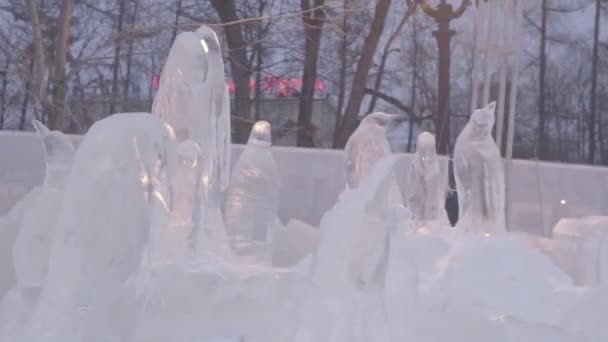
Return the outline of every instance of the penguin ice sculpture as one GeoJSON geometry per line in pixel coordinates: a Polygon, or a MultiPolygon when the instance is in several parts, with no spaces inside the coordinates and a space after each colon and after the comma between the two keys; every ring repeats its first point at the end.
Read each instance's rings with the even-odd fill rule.
{"type": "Polygon", "coordinates": [[[198,144],[203,154],[209,157],[212,163],[212,174],[208,175],[210,186],[218,191],[226,188],[229,180],[231,143],[230,102],[228,90],[224,76],[224,67],[219,40],[214,31],[202,25],[198,30],[180,33],[175,39],[162,72],[158,91],[153,102],[152,113],[159,116],[174,128],[178,141],[190,139],[198,144]]]}
{"type": "Polygon", "coordinates": [[[417,149],[409,169],[407,184],[407,206],[411,211],[413,220],[419,225],[426,225],[426,223],[433,225],[440,223],[445,226],[449,225],[444,207],[445,205],[445,200],[447,180],[443,177],[436,151],[435,138],[431,133],[423,132],[418,136],[417,143],[417,149]]]}
{"type": "Polygon", "coordinates": [[[224,204],[224,220],[232,247],[238,254],[257,254],[254,250],[260,247],[270,253],[269,241],[274,227],[277,223],[277,212],[279,196],[280,177],[277,166],[271,152],[271,125],[265,121],[257,121],[253,127],[247,144],[233,170],[231,183],[226,192],[226,198],[224,204]]]}
{"type": "Polygon", "coordinates": [[[492,102],[484,108],[475,110],[470,119],[457,139],[454,150],[454,171],[459,202],[459,218],[457,226],[468,231],[487,234],[505,232],[505,177],[501,155],[491,134],[495,121],[494,114],[496,102],[492,102]]]}
{"type": "Polygon", "coordinates": [[[48,271],[40,297],[31,317],[25,326],[23,341],[40,342],[71,341],[132,341],[136,320],[135,289],[128,287],[127,282],[140,268],[150,229],[152,209],[158,201],[168,210],[171,206],[171,182],[175,167],[175,149],[173,131],[158,118],[145,113],[114,114],[94,124],[85,136],[76,153],[58,219],[50,254],[48,271]]]}
{"type": "Polygon", "coordinates": [[[359,126],[347,141],[345,148],[345,168],[347,184],[349,188],[356,188],[361,185],[370,174],[375,164],[384,157],[391,154],[391,148],[388,140],[386,134],[387,125],[394,120],[400,120],[404,118],[403,116],[393,115],[377,112],[368,115],[362,120],[359,126]]]}

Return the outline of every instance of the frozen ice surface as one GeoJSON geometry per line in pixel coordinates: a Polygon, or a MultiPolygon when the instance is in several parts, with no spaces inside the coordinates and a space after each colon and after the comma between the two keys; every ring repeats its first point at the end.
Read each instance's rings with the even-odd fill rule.
{"type": "Polygon", "coordinates": [[[553,238],[558,244],[557,256],[561,257],[566,266],[566,270],[573,278],[576,284],[582,286],[608,286],[608,217],[586,217],[588,218],[577,219],[567,218],[560,220],[553,230],[553,238]]]}
{"type": "Polygon", "coordinates": [[[316,341],[389,341],[389,332],[383,297],[384,280],[388,261],[389,247],[389,237],[394,223],[391,219],[392,204],[387,195],[393,187],[398,187],[394,181],[393,168],[397,157],[389,156],[377,162],[368,178],[355,189],[347,189],[341,196],[338,203],[326,213],[321,222],[321,234],[318,248],[313,257],[310,270],[312,284],[303,296],[294,300],[293,306],[295,313],[286,323],[279,323],[283,329],[275,340],[282,341],[311,342],[316,341]]]}
{"type": "Polygon", "coordinates": [[[347,184],[349,188],[355,188],[361,185],[371,173],[375,164],[384,157],[391,154],[391,147],[386,135],[387,125],[391,122],[403,119],[401,116],[376,112],[368,115],[362,120],[358,127],[348,140],[345,147],[345,168],[347,184]]]}
{"type": "Polygon", "coordinates": [[[257,121],[253,127],[247,144],[233,170],[230,184],[226,191],[226,195],[224,203],[224,222],[233,250],[240,255],[249,255],[258,257],[268,261],[271,256],[271,242],[273,233],[277,230],[278,222],[277,212],[279,197],[280,177],[278,169],[271,150],[271,125],[265,121],[257,121]]]}
{"type": "Polygon", "coordinates": [[[207,175],[209,184],[212,189],[222,190],[227,187],[230,173],[231,130],[230,125],[230,99],[224,76],[224,66],[219,41],[214,31],[202,25],[197,31],[180,33],[176,38],[171,48],[161,75],[160,85],[154,100],[152,110],[153,114],[158,115],[173,127],[179,141],[190,139],[197,143],[206,157],[210,159],[212,168],[211,173],[207,175]]]}
{"type": "Polygon", "coordinates": [[[409,169],[408,178],[406,189],[407,197],[407,205],[417,226],[448,226],[447,215],[445,211],[445,198],[447,186],[447,179],[443,179],[435,144],[435,137],[431,134],[427,132],[423,132],[418,136],[417,143],[417,149],[409,169]]]}
{"type": "Polygon", "coordinates": [[[151,204],[169,197],[166,191],[171,188],[171,181],[175,166],[175,152],[173,131],[159,119],[146,113],[116,114],[94,124],[85,136],[75,156],[62,206],[58,216],[55,235],[51,249],[48,272],[40,298],[25,328],[23,341],[37,342],[74,341],[92,341],[102,339],[117,341],[129,340],[136,321],[135,289],[126,284],[130,277],[138,271],[150,228],[151,204]]]}
{"type": "Polygon", "coordinates": [[[454,149],[454,169],[459,205],[459,221],[456,226],[468,231],[484,233],[495,233],[505,231],[505,181],[503,165],[501,155],[491,134],[495,121],[494,115],[495,107],[495,102],[491,102],[488,106],[474,111],[469,121],[458,137],[454,149]]]}
{"type": "Polygon", "coordinates": [[[291,219],[285,227],[276,231],[272,240],[272,262],[274,267],[293,267],[311,255],[317,248],[320,233],[319,229],[297,220],[291,219]]]}

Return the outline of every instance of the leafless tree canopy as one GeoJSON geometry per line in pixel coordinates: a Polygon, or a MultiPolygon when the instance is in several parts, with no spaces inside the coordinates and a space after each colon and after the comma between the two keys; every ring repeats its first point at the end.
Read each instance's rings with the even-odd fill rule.
{"type": "MultiPolygon", "coordinates": [[[[375,111],[402,113],[409,117],[408,124],[397,127],[394,133],[404,139],[403,149],[412,150],[415,133],[423,129],[435,131],[438,100],[437,77],[437,43],[432,33],[438,26],[425,14],[416,0],[83,0],[0,0],[0,129],[29,130],[33,118],[41,119],[53,128],[83,134],[93,122],[115,112],[148,111],[155,92],[154,83],[160,73],[172,42],[179,33],[206,24],[216,30],[223,41],[226,76],[233,91],[234,142],[244,142],[253,121],[266,117],[261,103],[279,97],[295,97],[297,119],[291,132],[300,146],[342,147],[363,115],[375,111]],[[333,136],[328,143],[317,141],[314,114],[331,117],[333,136]],[[330,112],[316,113],[314,103],[323,100],[329,104],[330,112]]],[[[515,132],[515,157],[608,164],[608,40],[605,28],[608,17],[608,3],[603,0],[543,0],[529,2],[524,15],[525,44],[522,58],[515,132]]],[[[449,106],[451,144],[470,113],[474,7],[469,5],[463,16],[454,20],[451,26],[457,31],[451,46],[451,76],[449,106]]],[[[496,74],[492,79],[491,97],[496,98],[499,86],[496,74]]]]}

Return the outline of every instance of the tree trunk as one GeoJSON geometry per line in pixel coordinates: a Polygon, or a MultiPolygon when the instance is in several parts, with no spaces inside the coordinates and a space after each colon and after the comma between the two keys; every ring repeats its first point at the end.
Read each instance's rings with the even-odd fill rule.
{"type": "MultiPolygon", "coordinates": [[[[127,58],[126,73],[122,88],[123,92],[123,104],[127,105],[129,96],[130,84],[130,80],[132,63],[133,49],[133,41],[132,37],[129,41],[129,44],[127,52],[127,58]]],[[[137,19],[137,15],[139,8],[139,0],[132,0],[133,4],[133,9],[130,20],[130,30],[133,31],[135,27],[135,23],[137,19]]],[[[134,109],[126,109],[131,111],[134,109]]]]}
{"type": "MultiPolygon", "coordinates": [[[[21,114],[19,126],[19,130],[24,130],[25,126],[25,122],[27,114],[29,102],[31,83],[30,78],[26,78],[24,90],[24,94],[21,109],[21,114]]],[[[32,73],[35,67],[36,62],[37,61],[33,60],[30,62],[29,69],[30,73],[32,73]]]]}
{"type": "Polygon", "coordinates": [[[370,31],[367,36],[364,43],[364,49],[358,62],[357,69],[354,78],[349,100],[340,129],[337,143],[337,147],[344,147],[349,137],[356,127],[359,112],[363,97],[369,71],[378,42],[383,31],[386,18],[392,0],[378,0],[376,4],[375,12],[370,31]]]}
{"type": "MultiPolygon", "coordinates": [[[[400,50],[391,50],[391,47],[395,39],[396,39],[406,23],[409,17],[414,13],[416,6],[415,4],[412,4],[403,16],[395,31],[391,34],[384,48],[382,55],[381,61],[374,85],[374,90],[379,92],[381,84],[385,69],[388,58],[391,52],[398,51],[400,50]]],[[[367,113],[371,113],[375,108],[377,101],[377,96],[372,96],[369,107],[367,113]]]]}
{"type": "Polygon", "coordinates": [[[2,78],[2,82],[0,98],[0,129],[1,131],[4,127],[6,111],[6,98],[8,79],[8,70],[11,60],[7,54],[4,70],[0,75],[2,78]]]}
{"type": "Polygon", "coordinates": [[[340,55],[340,66],[338,86],[338,97],[337,106],[335,114],[335,118],[333,138],[333,147],[337,146],[338,136],[339,135],[341,118],[345,99],[346,89],[346,76],[347,62],[348,40],[348,14],[347,12],[349,0],[344,0],[343,11],[343,20],[341,30],[343,35],[340,44],[339,57],[340,55]]]}
{"type": "Polygon", "coordinates": [[[170,44],[172,45],[177,35],[179,23],[179,19],[181,14],[182,4],[182,0],[178,0],[175,15],[174,25],[170,44]]]}
{"type": "MultiPolygon", "coordinates": [[[[235,106],[233,113],[242,118],[248,120],[250,119],[250,91],[249,84],[251,72],[247,67],[248,63],[246,46],[237,14],[234,0],[210,0],[212,4],[219,16],[221,21],[224,25],[224,31],[227,41],[233,79],[235,86],[235,106]]],[[[249,131],[249,127],[239,122],[234,125],[236,133],[236,143],[242,143],[246,142],[249,131]]]]}
{"type": "Polygon", "coordinates": [[[116,113],[116,100],[118,97],[118,82],[120,62],[120,57],[122,46],[122,39],[121,35],[123,31],[123,26],[125,10],[125,6],[126,0],[116,0],[119,2],[119,6],[118,25],[116,35],[114,57],[112,67],[112,84],[110,104],[110,114],[116,113]]]}
{"type": "Polygon", "coordinates": [[[600,21],[600,13],[601,9],[600,4],[601,0],[596,0],[594,31],[593,50],[591,80],[590,118],[589,121],[589,147],[588,164],[595,164],[596,144],[596,132],[597,116],[596,109],[597,102],[596,98],[597,96],[598,62],[598,57],[600,21]]]}
{"type": "Polygon", "coordinates": [[[313,136],[314,132],[312,125],[312,115],[314,96],[314,86],[317,75],[317,64],[323,26],[325,19],[325,13],[322,7],[325,1],[323,0],[314,0],[314,8],[311,8],[309,0],[301,0],[302,17],[305,35],[305,50],[301,93],[299,101],[298,127],[297,140],[297,146],[311,147],[314,146],[313,136]]]}
{"type": "MultiPolygon", "coordinates": [[[[37,0],[26,0],[27,9],[30,16],[32,30],[34,53],[34,66],[32,70],[31,82],[27,82],[27,89],[33,88],[33,97],[37,113],[42,113],[42,106],[45,96],[45,74],[46,70],[44,50],[44,45],[42,31],[39,14],[39,8],[37,0]]],[[[20,128],[24,125],[20,124],[20,128]]]]}
{"type": "Polygon", "coordinates": [[[67,84],[66,76],[65,72],[69,47],[68,43],[70,32],[70,23],[73,11],[73,0],[62,0],[60,16],[57,29],[58,35],[56,43],[53,84],[52,105],[52,110],[49,119],[49,128],[52,130],[60,130],[62,127],[65,109],[66,88],[67,84]]]}
{"type": "MultiPolygon", "coordinates": [[[[413,17],[412,35],[413,47],[412,70],[412,80],[410,92],[410,108],[416,113],[417,78],[418,70],[418,34],[417,27],[416,16],[413,17]]],[[[408,127],[408,133],[407,152],[410,153],[412,152],[412,147],[414,122],[410,117],[408,127]]]]}
{"type": "Polygon", "coordinates": [[[546,120],[545,95],[546,54],[546,29],[547,13],[546,0],[542,0],[541,15],[540,39],[539,66],[539,95],[538,104],[539,108],[538,133],[538,150],[537,154],[539,159],[546,158],[548,153],[547,148],[546,120]]]}

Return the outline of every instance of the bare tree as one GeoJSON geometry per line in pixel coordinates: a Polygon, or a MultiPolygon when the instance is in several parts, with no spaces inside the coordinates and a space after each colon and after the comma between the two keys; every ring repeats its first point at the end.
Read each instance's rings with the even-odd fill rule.
{"type": "Polygon", "coordinates": [[[52,103],[52,108],[49,120],[49,129],[61,129],[65,110],[66,84],[67,83],[65,70],[69,46],[68,43],[70,27],[70,22],[73,11],[73,0],[62,0],[60,16],[58,23],[58,36],[56,45],[54,69],[52,103]]]}
{"type": "Polygon", "coordinates": [[[596,96],[597,97],[598,66],[599,54],[599,38],[600,24],[601,0],[595,0],[595,7],[594,35],[593,44],[593,52],[592,61],[591,82],[590,107],[590,116],[588,124],[589,130],[589,141],[588,158],[587,162],[590,164],[595,164],[596,144],[597,104],[596,96]]]}
{"type": "Polygon", "coordinates": [[[312,114],[314,95],[314,85],[317,75],[317,62],[319,54],[322,31],[325,19],[324,4],[325,0],[314,0],[313,4],[308,0],[301,0],[302,20],[303,20],[305,36],[304,52],[303,79],[299,104],[298,124],[299,128],[297,136],[297,146],[303,146],[310,147],[314,146],[313,136],[314,132],[312,128],[312,114]]]}
{"type": "Polygon", "coordinates": [[[358,62],[357,67],[353,81],[350,96],[344,116],[340,126],[340,130],[334,142],[334,147],[343,147],[356,127],[358,115],[362,101],[369,72],[379,39],[383,32],[387,14],[392,0],[378,0],[375,7],[374,17],[371,26],[370,30],[364,42],[364,49],[358,62]]]}
{"type": "Polygon", "coordinates": [[[34,52],[34,65],[32,69],[32,81],[28,83],[27,89],[33,88],[33,96],[37,109],[41,113],[42,111],[42,102],[45,97],[45,87],[46,89],[45,79],[46,67],[44,50],[45,52],[41,23],[39,13],[39,8],[38,1],[34,0],[25,0],[28,12],[30,17],[30,21],[32,32],[34,52]]]}
{"type": "MultiPolygon", "coordinates": [[[[248,62],[246,46],[245,42],[243,38],[242,25],[237,14],[234,0],[211,0],[211,4],[215,9],[222,23],[228,46],[228,53],[232,71],[233,79],[235,86],[235,114],[240,117],[246,120],[250,120],[250,94],[249,83],[252,72],[247,66],[248,62]]],[[[234,125],[236,133],[236,142],[245,142],[248,134],[248,127],[240,123],[234,125]]]]}

